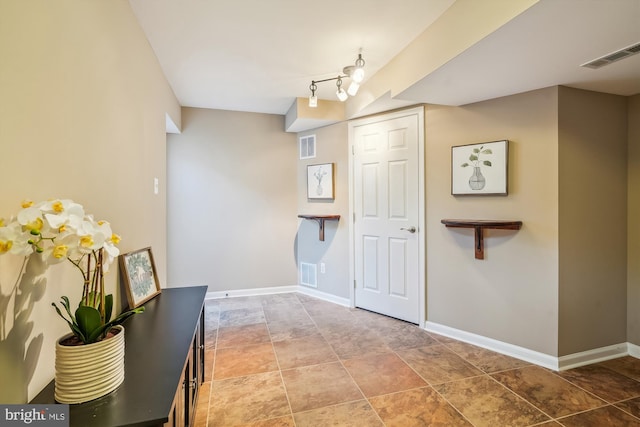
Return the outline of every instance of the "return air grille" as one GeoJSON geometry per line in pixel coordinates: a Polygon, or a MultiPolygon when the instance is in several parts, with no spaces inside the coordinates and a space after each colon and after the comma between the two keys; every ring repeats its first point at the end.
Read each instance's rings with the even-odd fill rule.
{"type": "Polygon", "coordinates": [[[596,69],[640,52],[640,42],[635,44],[591,61],[583,64],[580,66],[589,68],[596,69]]]}
{"type": "Polygon", "coordinates": [[[316,264],[308,263],[304,262],[300,262],[300,284],[306,286],[317,288],[317,268],[316,264]]]}

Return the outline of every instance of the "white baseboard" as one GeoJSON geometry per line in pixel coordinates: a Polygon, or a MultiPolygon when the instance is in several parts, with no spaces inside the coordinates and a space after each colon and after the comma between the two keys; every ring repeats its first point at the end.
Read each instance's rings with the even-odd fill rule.
{"type": "Polygon", "coordinates": [[[330,302],[347,307],[351,307],[351,303],[349,298],[344,298],[340,297],[320,291],[316,289],[303,286],[298,286],[296,290],[299,293],[317,298],[326,301],[330,302]]]}
{"type": "Polygon", "coordinates": [[[640,346],[631,343],[627,343],[628,349],[628,354],[631,356],[638,358],[640,358],[640,346]]]}
{"type": "Polygon", "coordinates": [[[554,370],[558,370],[558,361],[556,357],[511,344],[457,329],[436,323],[427,321],[424,328],[428,331],[471,344],[528,362],[554,370]]]}
{"type": "Polygon", "coordinates": [[[489,338],[453,328],[432,322],[427,321],[424,328],[428,331],[462,341],[506,355],[557,371],[561,371],[629,355],[640,359],[640,346],[629,343],[622,343],[559,357],[553,356],[489,338]]]}
{"type": "Polygon", "coordinates": [[[288,286],[261,288],[207,292],[206,299],[219,299],[237,297],[251,296],[266,295],[284,293],[291,293],[296,292],[340,305],[350,307],[350,300],[320,291],[316,289],[303,286],[294,286],[288,286]]]}
{"type": "Polygon", "coordinates": [[[206,299],[219,299],[233,297],[235,297],[265,295],[296,292],[300,286],[291,285],[293,286],[285,286],[261,288],[219,291],[207,292],[206,299]]]}
{"type": "Polygon", "coordinates": [[[621,343],[619,344],[603,347],[581,352],[559,357],[558,362],[559,370],[565,370],[603,361],[621,357],[629,354],[628,347],[631,344],[625,343],[621,343]]]}

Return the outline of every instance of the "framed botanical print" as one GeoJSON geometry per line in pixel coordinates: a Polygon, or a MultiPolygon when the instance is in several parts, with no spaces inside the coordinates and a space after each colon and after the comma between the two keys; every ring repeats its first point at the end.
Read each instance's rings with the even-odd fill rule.
{"type": "Polygon", "coordinates": [[[153,255],[150,247],[146,248],[124,254],[119,257],[120,270],[123,277],[127,293],[129,308],[134,308],[140,306],[162,292],[161,290],[157,276],[153,255]]]}
{"type": "Polygon", "coordinates": [[[476,144],[463,145],[452,147],[451,180],[451,195],[508,195],[508,140],[503,140],[476,144]]]}
{"type": "Polygon", "coordinates": [[[334,193],[334,163],[324,163],[326,164],[307,165],[307,197],[309,200],[318,199],[332,200],[335,198],[334,193]]]}

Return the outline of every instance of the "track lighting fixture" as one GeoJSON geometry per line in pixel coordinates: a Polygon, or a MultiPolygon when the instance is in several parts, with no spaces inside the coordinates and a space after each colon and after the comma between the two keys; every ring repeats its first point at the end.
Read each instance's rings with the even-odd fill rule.
{"type": "Polygon", "coordinates": [[[360,84],[364,78],[364,67],[365,63],[361,53],[359,53],[354,65],[344,67],[341,74],[336,77],[320,80],[312,80],[312,81],[309,87],[311,94],[309,97],[309,107],[316,108],[318,100],[316,95],[317,87],[317,83],[336,80],[336,84],[337,88],[336,95],[339,100],[343,103],[350,96],[354,96],[357,94],[360,84]],[[342,87],[344,77],[351,80],[349,87],[346,92],[342,87]]]}
{"type": "Polygon", "coordinates": [[[309,98],[309,107],[313,107],[313,108],[317,107],[317,96],[314,94],[317,89],[315,82],[311,82],[313,83],[308,87],[311,91],[311,95],[309,98]]]}

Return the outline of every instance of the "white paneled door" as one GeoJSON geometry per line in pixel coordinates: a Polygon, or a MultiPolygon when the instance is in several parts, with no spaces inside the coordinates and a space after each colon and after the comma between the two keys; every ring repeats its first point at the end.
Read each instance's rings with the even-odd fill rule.
{"type": "Polygon", "coordinates": [[[421,302],[424,275],[420,271],[424,264],[421,260],[421,225],[425,222],[420,220],[422,202],[420,181],[421,177],[420,146],[422,142],[422,114],[410,109],[411,113],[382,116],[354,123],[351,127],[353,200],[353,233],[355,296],[355,306],[415,323],[420,323],[421,302]]]}

